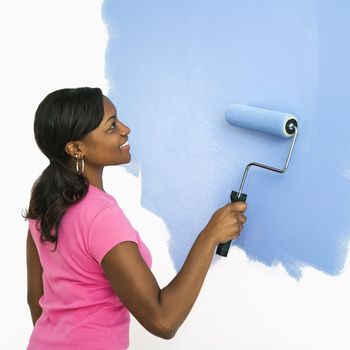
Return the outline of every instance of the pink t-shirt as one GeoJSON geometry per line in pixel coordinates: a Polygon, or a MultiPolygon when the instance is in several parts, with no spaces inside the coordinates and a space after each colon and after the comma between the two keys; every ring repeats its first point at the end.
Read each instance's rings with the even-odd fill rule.
{"type": "Polygon", "coordinates": [[[151,268],[152,262],[151,254],[137,232],[130,223],[114,197],[94,186],[89,185],[89,190],[85,197],[78,203],[69,208],[62,217],[59,228],[57,249],[53,253],[54,244],[50,242],[40,243],[40,233],[36,228],[36,220],[29,219],[29,227],[38,252],[43,270],[43,283],[44,293],[39,302],[42,312],[33,329],[27,350],[99,350],[123,350],[128,348],[129,342],[129,335],[130,313],[115,294],[100,264],[103,257],[111,248],[123,241],[133,241],[137,243],[140,252],[147,265],[151,268]]]}

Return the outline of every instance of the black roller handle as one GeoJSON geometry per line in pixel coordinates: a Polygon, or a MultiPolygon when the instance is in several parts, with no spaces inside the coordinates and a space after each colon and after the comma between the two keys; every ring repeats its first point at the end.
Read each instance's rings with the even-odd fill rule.
{"type": "MultiPolygon", "coordinates": [[[[231,243],[232,240],[228,241],[229,242],[219,244],[217,248],[216,253],[217,254],[224,257],[227,257],[229,249],[230,249],[231,243]]],[[[232,191],[230,197],[232,203],[237,202],[246,202],[247,195],[243,193],[241,193],[240,197],[238,197],[238,193],[240,192],[232,191]]]]}

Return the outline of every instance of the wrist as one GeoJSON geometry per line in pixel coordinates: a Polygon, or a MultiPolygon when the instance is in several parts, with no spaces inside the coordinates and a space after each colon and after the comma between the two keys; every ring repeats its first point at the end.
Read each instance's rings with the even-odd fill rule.
{"type": "Polygon", "coordinates": [[[200,233],[198,237],[202,240],[208,244],[213,248],[217,246],[218,244],[214,236],[211,231],[204,229],[200,232],[200,233]]]}

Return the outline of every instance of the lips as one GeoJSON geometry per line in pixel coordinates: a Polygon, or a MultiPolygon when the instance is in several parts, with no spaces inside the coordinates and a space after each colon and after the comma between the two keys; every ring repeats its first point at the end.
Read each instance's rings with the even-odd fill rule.
{"type": "Polygon", "coordinates": [[[120,147],[120,149],[123,149],[129,147],[129,144],[127,139],[120,147]]]}
{"type": "Polygon", "coordinates": [[[127,140],[126,142],[122,144],[119,148],[123,151],[128,151],[130,148],[129,142],[127,140]]]}

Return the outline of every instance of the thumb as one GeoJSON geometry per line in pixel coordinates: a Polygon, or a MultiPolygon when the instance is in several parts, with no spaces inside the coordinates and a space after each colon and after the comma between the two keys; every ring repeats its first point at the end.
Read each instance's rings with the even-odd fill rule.
{"type": "Polygon", "coordinates": [[[247,204],[245,202],[239,201],[237,202],[232,203],[232,208],[237,211],[241,212],[245,212],[247,208],[247,204]]]}

